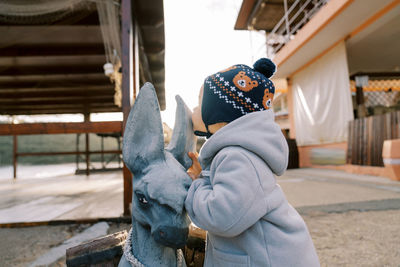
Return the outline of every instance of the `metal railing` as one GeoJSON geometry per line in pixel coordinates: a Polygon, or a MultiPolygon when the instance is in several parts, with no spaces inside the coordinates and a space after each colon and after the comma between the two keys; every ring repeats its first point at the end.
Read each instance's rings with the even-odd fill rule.
{"type": "Polygon", "coordinates": [[[270,33],[267,33],[267,39],[266,43],[267,49],[267,56],[270,57],[274,55],[287,43],[294,38],[298,30],[302,28],[318,11],[322,6],[326,4],[329,0],[296,0],[288,9],[287,0],[283,0],[284,8],[284,15],[275,26],[270,33]]]}

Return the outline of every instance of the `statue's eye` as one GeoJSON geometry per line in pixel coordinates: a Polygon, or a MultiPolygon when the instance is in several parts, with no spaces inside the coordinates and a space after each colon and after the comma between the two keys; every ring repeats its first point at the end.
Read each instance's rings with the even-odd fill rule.
{"type": "Polygon", "coordinates": [[[136,194],[139,202],[140,203],[144,205],[148,204],[148,201],[144,195],[140,193],[138,193],[136,194]]]}

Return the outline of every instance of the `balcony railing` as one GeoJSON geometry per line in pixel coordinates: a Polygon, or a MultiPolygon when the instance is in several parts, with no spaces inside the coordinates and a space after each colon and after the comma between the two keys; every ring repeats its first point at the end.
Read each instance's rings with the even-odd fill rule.
{"type": "Polygon", "coordinates": [[[284,15],[275,26],[270,33],[267,33],[267,55],[270,57],[274,55],[287,43],[291,40],[294,39],[297,32],[319,11],[322,6],[326,4],[330,0],[295,0],[289,8],[288,5],[287,0],[283,0],[284,8],[284,15]]]}

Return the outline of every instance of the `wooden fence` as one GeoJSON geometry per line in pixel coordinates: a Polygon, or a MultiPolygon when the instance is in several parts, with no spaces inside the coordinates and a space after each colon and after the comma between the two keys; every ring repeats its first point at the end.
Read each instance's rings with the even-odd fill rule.
{"type": "Polygon", "coordinates": [[[395,139],[400,138],[400,111],[394,111],[396,112],[387,113],[383,115],[373,116],[358,119],[349,122],[349,129],[347,155],[347,163],[356,165],[379,166],[384,166],[382,156],[383,140],[395,139]]]}

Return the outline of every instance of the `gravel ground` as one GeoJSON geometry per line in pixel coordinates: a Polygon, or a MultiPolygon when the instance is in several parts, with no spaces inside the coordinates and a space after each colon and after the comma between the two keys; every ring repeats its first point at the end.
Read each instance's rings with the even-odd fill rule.
{"type": "Polygon", "coordinates": [[[352,211],[344,213],[324,214],[311,214],[303,217],[308,226],[320,259],[321,266],[400,266],[400,210],[390,210],[388,211],[381,211],[359,212],[352,211]]]}
{"type": "MultiPolygon", "coordinates": [[[[303,216],[307,224],[315,244],[322,266],[400,266],[400,210],[357,212],[353,211],[344,213],[311,213],[303,216]]],[[[0,229],[0,266],[26,266],[49,249],[60,244],[65,240],[82,231],[91,225],[65,225],[63,226],[46,226],[22,228],[0,229]]],[[[111,223],[109,233],[113,233],[125,229],[129,229],[130,225],[111,223]]],[[[57,262],[52,266],[65,266],[65,258],[57,262]]]]}

